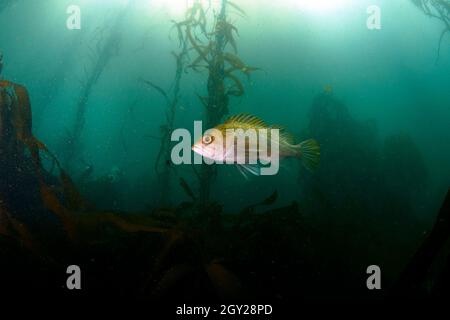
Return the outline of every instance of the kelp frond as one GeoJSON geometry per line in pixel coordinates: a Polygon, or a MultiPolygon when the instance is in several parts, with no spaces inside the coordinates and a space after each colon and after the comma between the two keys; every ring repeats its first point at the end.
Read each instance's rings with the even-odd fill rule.
{"type": "Polygon", "coordinates": [[[192,27],[188,26],[186,28],[186,34],[187,38],[195,51],[196,51],[201,58],[202,59],[209,63],[209,59],[208,59],[206,50],[202,49],[201,45],[197,43],[197,42],[192,35],[191,28],[192,27]]]}
{"type": "Polygon", "coordinates": [[[208,97],[200,96],[198,93],[196,94],[202,104],[205,108],[208,106],[208,97]]]}
{"type": "Polygon", "coordinates": [[[185,37],[182,28],[185,25],[189,24],[191,22],[187,20],[181,22],[177,22],[173,20],[172,21],[173,24],[172,29],[176,27],[179,44],[181,47],[185,40],[185,37]]]}
{"type": "Polygon", "coordinates": [[[225,39],[225,43],[231,45],[235,53],[237,52],[237,46],[234,34],[239,35],[238,30],[234,25],[229,22],[225,20],[219,19],[216,24],[214,34],[221,34],[223,35],[225,39]]]}
{"type": "Polygon", "coordinates": [[[229,74],[237,70],[247,75],[248,76],[253,72],[259,70],[260,70],[260,68],[247,66],[239,57],[233,54],[229,53],[224,53],[223,58],[227,63],[231,65],[231,67],[226,70],[226,74],[229,74]]]}
{"type": "Polygon", "coordinates": [[[242,69],[246,67],[245,63],[243,63],[239,57],[233,54],[229,53],[224,53],[223,55],[223,59],[236,69],[242,69]]]}
{"type": "Polygon", "coordinates": [[[169,98],[165,90],[163,89],[159,86],[155,84],[150,81],[144,79],[140,79],[141,82],[149,86],[155,90],[162,95],[167,103],[169,103],[169,98]]]}
{"type": "Polygon", "coordinates": [[[199,54],[197,58],[191,63],[191,66],[196,66],[200,64],[203,61],[207,63],[209,63],[208,55],[211,53],[212,49],[212,43],[206,46],[198,45],[197,44],[197,49],[193,49],[196,50],[198,53],[200,49],[201,54],[199,54]]]}
{"type": "Polygon", "coordinates": [[[227,91],[227,95],[236,96],[242,96],[244,93],[244,87],[238,78],[234,75],[230,73],[225,76],[233,82],[233,86],[227,91]]]}
{"type": "Polygon", "coordinates": [[[247,17],[247,15],[245,11],[233,2],[229,1],[227,1],[227,5],[231,7],[238,12],[241,16],[246,17],[247,17]]]}
{"type": "Polygon", "coordinates": [[[444,23],[445,27],[440,36],[437,51],[436,63],[439,61],[441,48],[443,40],[445,36],[450,30],[450,0],[411,0],[413,4],[417,6],[425,15],[435,18],[442,21],[444,23]]]}

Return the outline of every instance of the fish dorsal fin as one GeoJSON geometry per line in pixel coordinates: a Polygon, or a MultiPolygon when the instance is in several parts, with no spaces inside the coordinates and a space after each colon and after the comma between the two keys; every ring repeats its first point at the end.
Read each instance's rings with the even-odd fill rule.
{"type": "Polygon", "coordinates": [[[295,136],[292,134],[286,131],[285,127],[284,127],[280,125],[273,125],[269,127],[272,129],[278,129],[279,131],[279,136],[281,140],[290,144],[295,144],[295,136]]]}
{"type": "Polygon", "coordinates": [[[294,135],[288,132],[284,131],[280,131],[280,139],[283,141],[288,143],[289,144],[294,145],[295,143],[295,139],[294,135]]]}
{"type": "Polygon", "coordinates": [[[267,128],[267,124],[261,119],[255,116],[246,113],[242,113],[232,116],[226,120],[225,124],[231,125],[232,124],[237,124],[239,123],[248,125],[256,128],[261,127],[267,128]]]}

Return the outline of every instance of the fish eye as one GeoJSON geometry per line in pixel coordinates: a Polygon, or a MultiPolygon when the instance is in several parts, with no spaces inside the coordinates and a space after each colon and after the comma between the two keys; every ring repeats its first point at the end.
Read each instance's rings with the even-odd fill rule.
{"type": "Polygon", "coordinates": [[[208,145],[209,144],[213,142],[214,141],[214,137],[210,135],[205,135],[202,140],[203,140],[203,143],[208,145]]]}

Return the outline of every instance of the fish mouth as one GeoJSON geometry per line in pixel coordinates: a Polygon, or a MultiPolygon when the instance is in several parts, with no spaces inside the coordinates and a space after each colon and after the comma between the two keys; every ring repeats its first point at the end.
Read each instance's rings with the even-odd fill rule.
{"type": "Polygon", "coordinates": [[[208,149],[198,145],[193,145],[191,149],[198,154],[207,157],[211,157],[212,155],[212,154],[208,149]]]}
{"type": "Polygon", "coordinates": [[[202,153],[203,155],[204,150],[203,148],[197,145],[193,145],[191,149],[193,149],[191,150],[201,155],[202,153]]]}

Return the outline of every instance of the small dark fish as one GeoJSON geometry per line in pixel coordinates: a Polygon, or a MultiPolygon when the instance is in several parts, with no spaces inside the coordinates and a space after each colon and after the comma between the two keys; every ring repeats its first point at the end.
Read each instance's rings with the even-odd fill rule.
{"type": "Polygon", "coordinates": [[[275,203],[278,197],[278,193],[276,189],[272,194],[261,202],[260,205],[271,205],[275,203]]]}
{"type": "Polygon", "coordinates": [[[180,181],[180,185],[183,189],[187,195],[195,201],[196,200],[196,196],[194,194],[192,190],[189,186],[185,179],[180,177],[179,179],[180,181]]]}

